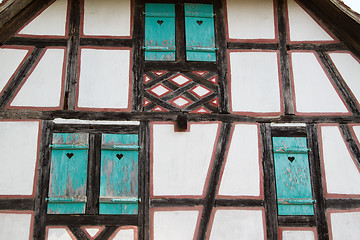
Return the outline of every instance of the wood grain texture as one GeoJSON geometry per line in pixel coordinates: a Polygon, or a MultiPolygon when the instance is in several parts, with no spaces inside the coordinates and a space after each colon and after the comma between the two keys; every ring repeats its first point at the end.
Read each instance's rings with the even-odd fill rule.
{"type": "Polygon", "coordinates": [[[295,109],[293,100],[292,85],[290,77],[290,63],[289,54],[287,48],[287,28],[286,11],[285,13],[286,5],[286,0],[277,0],[276,3],[278,29],[278,31],[280,62],[280,71],[282,88],[282,92],[284,108],[285,114],[289,115],[293,115],[295,113],[295,109]]]}
{"type": "Polygon", "coordinates": [[[326,206],[323,187],[322,176],[322,170],[321,165],[319,145],[318,128],[317,124],[307,124],[307,136],[308,146],[311,150],[309,156],[310,168],[311,182],[313,190],[313,196],[316,201],[315,206],[315,218],[318,236],[319,240],[329,240],[329,232],[326,215],[326,206]]]}
{"type": "Polygon", "coordinates": [[[69,34],[68,37],[66,59],[67,63],[66,66],[65,85],[65,89],[64,110],[75,110],[76,99],[77,83],[78,60],[80,41],[80,0],[70,0],[70,13],[68,30],[69,34]]]}
{"type": "Polygon", "coordinates": [[[264,174],[263,180],[264,182],[264,196],[265,200],[264,204],[265,208],[266,227],[267,233],[267,239],[278,239],[278,221],[276,192],[275,179],[275,169],[274,164],[272,144],[271,135],[271,127],[269,123],[261,123],[260,126],[261,146],[262,154],[263,174],[264,174]]]}
{"type": "Polygon", "coordinates": [[[51,144],[53,123],[50,121],[43,121],[42,124],[41,137],[40,150],[38,170],[38,174],[36,191],[35,204],[35,211],[33,233],[33,238],[41,240],[45,239],[46,217],[46,203],[45,199],[48,194],[49,179],[50,171],[50,149],[47,147],[51,144]]]}
{"type": "Polygon", "coordinates": [[[217,188],[219,184],[220,176],[225,158],[226,150],[228,146],[230,140],[230,136],[232,127],[232,124],[230,123],[223,122],[221,126],[220,133],[217,141],[216,150],[214,161],[212,168],[209,183],[206,192],[206,196],[204,200],[204,206],[196,239],[199,240],[205,239],[206,234],[207,232],[211,214],[214,207],[216,195],[217,188]]]}

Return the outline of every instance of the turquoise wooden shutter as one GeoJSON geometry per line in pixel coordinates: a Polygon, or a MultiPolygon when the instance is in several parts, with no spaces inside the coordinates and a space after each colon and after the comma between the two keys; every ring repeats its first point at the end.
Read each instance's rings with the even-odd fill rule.
{"type": "Polygon", "coordinates": [[[185,4],[185,24],[186,46],[186,53],[188,61],[216,61],[216,55],[214,27],[214,22],[213,5],[209,4],[185,4]]]}
{"type": "Polygon", "coordinates": [[[312,194],[309,166],[308,153],[309,149],[307,148],[306,137],[273,137],[274,158],[275,164],[276,188],[277,192],[278,210],[278,215],[314,215],[314,210],[313,206],[314,202],[312,194]]]}
{"type": "Polygon", "coordinates": [[[49,190],[48,199],[47,197],[48,205],[47,213],[51,214],[81,214],[85,213],[86,199],[87,174],[88,154],[88,134],[74,133],[54,133],[51,148],[51,164],[49,190]]]}
{"type": "Polygon", "coordinates": [[[138,214],[138,135],[134,134],[103,134],[102,137],[101,163],[100,184],[100,199],[99,214],[138,214]]]}
{"type": "Polygon", "coordinates": [[[176,48],[175,47],[175,4],[158,4],[146,3],[145,8],[145,60],[158,61],[174,61],[176,48]]]}

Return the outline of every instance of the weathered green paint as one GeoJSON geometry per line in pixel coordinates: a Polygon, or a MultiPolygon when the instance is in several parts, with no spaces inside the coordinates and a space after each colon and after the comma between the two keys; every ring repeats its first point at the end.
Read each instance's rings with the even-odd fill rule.
{"type": "Polygon", "coordinates": [[[145,60],[158,61],[175,61],[175,53],[176,49],[175,44],[175,4],[160,4],[146,3],[145,6],[145,60]]]}
{"type": "Polygon", "coordinates": [[[186,46],[186,53],[188,61],[216,61],[216,55],[214,27],[214,22],[213,5],[209,4],[185,4],[185,24],[186,46]]]}
{"type": "Polygon", "coordinates": [[[68,133],[53,133],[53,141],[51,155],[51,164],[50,177],[49,194],[47,199],[48,203],[48,207],[47,212],[50,214],[81,214],[85,212],[86,198],[87,167],[88,161],[88,134],[68,133]]]}
{"type": "Polygon", "coordinates": [[[315,201],[313,200],[310,176],[308,154],[307,142],[305,137],[273,137],[274,158],[275,164],[276,185],[278,204],[278,215],[314,215],[314,209],[313,205],[315,201]]]}
{"type": "Polygon", "coordinates": [[[103,134],[102,139],[101,162],[99,212],[101,214],[138,214],[138,135],[134,134],[103,134]]]}

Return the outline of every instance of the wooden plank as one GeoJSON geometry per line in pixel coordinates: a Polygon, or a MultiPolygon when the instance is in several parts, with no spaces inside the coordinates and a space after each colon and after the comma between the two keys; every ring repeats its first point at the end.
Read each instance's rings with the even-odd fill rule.
{"type": "Polygon", "coordinates": [[[314,216],[279,216],[278,218],[279,226],[282,227],[312,227],[316,226],[316,224],[314,216]]]}
{"type": "Polygon", "coordinates": [[[132,95],[132,111],[141,112],[143,107],[143,93],[144,89],[143,85],[144,65],[145,54],[143,49],[145,36],[145,17],[143,13],[145,12],[145,6],[144,1],[140,0],[133,0],[134,7],[133,26],[133,42],[136,43],[133,47],[132,77],[133,94],[132,95]]]}
{"type": "Polygon", "coordinates": [[[215,207],[264,207],[264,200],[254,199],[216,199],[215,202],[215,207]]]}
{"type": "Polygon", "coordinates": [[[277,0],[276,3],[277,16],[279,45],[280,63],[280,68],[282,88],[283,101],[285,114],[290,115],[295,114],[295,109],[293,100],[292,85],[290,77],[290,63],[289,54],[287,48],[287,29],[286,10],[285,12],[286,6],[286,0],[277,0]]]}
{"type": "Polygon", "coordinates": [[[65,89],[64,110],[74,110],[75,108],[76,97],[77,85],[77,78],[78,64],[79,64],[78,60],[80,41],[80,22],[81,14],[80,0],[70,0],[70,13],[68,30],[69,34],[68,38],[67,47],[66,60],[67,58],[65,81],[65,89]]]}
{"type": "Polygon", "coordinates": [[[217,140],[216,151],[210,177],[209,184],[206,190],[206,196],[204,200],[204,206],[201,218],[197,236],[196,237],[197,240],[205,239],[211,214],[215,203],[216,193],[217,188],[219,184],[220,174],[222,170],[225,158],[226,150],[228,146],[232,128],[232,124],[230,123],[223,122],[221,126],[220,132],[219,136],[217,140]]]}
{"type": "Polygon", "coordinates": [[[0,210],[17,210],[21,211],[26,210],[32,211],[34,210],[34,206],[35,200],[31,198],[7,198],[5,199],[0,199],[0,210]]]}
{"type": "Polygon", "coordinates": [[[154,69],[158,70],[175,71],[217,71],[217,63],[213,62],[163,62],[147,61],[144,66],[144,70],[147,71],[153,71],[154,69]]]}
{"type": "Polygon", "coordinates": [[[46,226],[57,226],[61,225],[76,226],[138,226],[138,215],[48,215],[43,219],[46,220],[46,226]]]}
{"type": "Polygon", "coordinates": [[[90,46],[109,47],[123,47],[132,48],[134,44],[132,39],[123,39],[99,38],[95,38],[85,37],[87,38],[82,37],[81,39],[80,37],[80,46],[90,46]]]}
{"type": "Polygon", "coordinates": [[[347,50],[347,48],[340,43],[332,43],[328,44],[324,43],[319,44],[307,43],[300,43],[296,44],[289,44],[289,50],[301,50],[320,51],[340,51],[347,50]]]}
{"type": "MultiPolygon", "coordinates": [[[[69,119],[89,120],[110,121],[175,121],[178,114],[177,112],[102,112],[80,111],[43,111],[35,110],[13,109],[0,109],[0,119],[28,119],[51,120],[58,118],[69,119]]],[[[221,114],[216,113],[204,114],[188,113],[188,122],[216,121],[234,122],[263,123],[269,122],[276,123],[340,123],[360,123],[360,116],[341,116],[337,115],[321,116],[311,116],[289,115],[270,117],[257,117],[249,115],[221,114]]]]}
{"type": "Polygon", "coordinates": [[[150,239],[150,148],[151,150],[150,143],[150,124],[147,120],[140,123],[139,136],[139,143],[141,147],[139,151],[139,194],[141,201],[139,204],[139,213],[138,224],[139,228],[138,233],[138,239],[141,240],[150,239]]]}
{"type": "Polygon", "coordinates": [[[33,239],[45,239],[46,217],[46,208],[47,208],[45,199],[48,194],[48,190],[50,170],[50,149],[47,147],[51,144],[52,136],[52,127],[53,125],[51,121],[43,121],[42,123],[41,138],[39,159],[38,172],[37,184],[36,188],[35,207],[35,211],[33,233],[33,239]]]}
{"type": "Polygon", "coordinates": [[[320,153],[319,145],[318,128],[316,124],[307,124],[307,133],[308,147],[312,150],[309,156],[310,168],[311,182],[313,189],[313,196],[316,200],[315,207],[315,217],[318,236],[319,240],[329,240],[329,233],[327,221],[326,216],[326,206],[323,187],[321,162],[319,153],[320,153]]]}
{"type": "Polygon", "coordinates": [[[95,180],[96,182],[95,175],[95,169],[97,158],[96,159],[97,156],[95,148],[96,148],[96,143],[101,144],[98,142],[96,142],[96,137],[100,135],[98,134],[89,134],[89,149],[88,162],[88,166],[87,173],[88,171],[87,186],[86,192],[87,194],[87,201],[85,214],[94,215],[98,213],[97,205],[96,204],[97,202],[95,196],[95,191],[98,191],[95,187],[95,180]]]}
{"type": "Polygon", "coordinates": [[[237,42],[228,42],[227,45],[227,49],[232,50],[238,50],[236,49],[245,50],[277,50],[279,49],[279,47],[278,43],[255,43],[237,42]]]}
{"type": "Polygon", "coordinates": [[[7,41],[3,44],[10,45],[16,45],[29,46],[42,47],[55,46],[59,46],[63,47],[67,46],[67,41],[66,39],[56,38],[53,39],[49,38],[28,37],[20,37],[14,36],[16,37],[12,37],[7,41]]]}
{"type": "Polygon", "coordinates": [[[353,96],[350,89],[342,78],[339,72],[336,67],[333,63],[327,53],[317,51],[317,54],[319,58],[324,66],[327,72],[330,76],[332,81],[341,95],[345,102],[347,106],[354,115],[360,115],[360,110],[359,110],[356,98],[353,96]]]}
{"type": "Polygon", "coordinates": [[[329,209],[340,209],[344,210],[351,209],[360,208],[360,199],[326,199],[326,208],[329,209]]]}
{"type": "Polygon", "coordinates": [[[180,1],[175,5],[175,16],[176,20],[175,30],[177,34],[175,34],[176,46],[176,60],[180,62],[181,62],[185,61],[186,57],[186,47],[184,43],[185,43],[185,20],[184,3],[180,1]]]}
{"type": "Polygon", "coordinates": [[[267,239],[278,239],[277,203],[276,194],[275,177],[275,173],[272,144],[271,135],[271,127],[269,123],[261,123],[260,126],[261,146],[262,150],[262,159],[264,178],[263,176],[264,186],[264,196],[265,200],[264,204],[265,208],[266,227],[267,233],[267,239]]]}
{"type": "Polygon", "coordinates": [[[150,200],[150,204],[151,208],[158,207],[192,207],[201,205],[205,202],[204,201],[203,199],[181,198],[171,198],[169,199],[163,198],[159,199],[152,199],[150,200]]]}
{"type": "Polygon", "coordinates": [[[44,49],[42,48],[35,48],[23,63],[17,72],[6,87],[2,94],[0,98],[0,108],[4,108],[11,100],[17,91],[25,80],[25,78],[31,71],[44,51],[44,49]]]}

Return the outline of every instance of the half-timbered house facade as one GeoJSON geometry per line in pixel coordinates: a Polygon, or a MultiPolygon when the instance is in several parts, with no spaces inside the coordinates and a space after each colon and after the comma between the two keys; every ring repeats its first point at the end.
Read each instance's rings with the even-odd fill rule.
{"type": "Polygon", "coordinates": [[[354,240],[360,237],[360,17],[336,0],[6,0],[0,7],[0,239],[57,239],[192,240],[260,239],[307,240],[354,240]]]}

